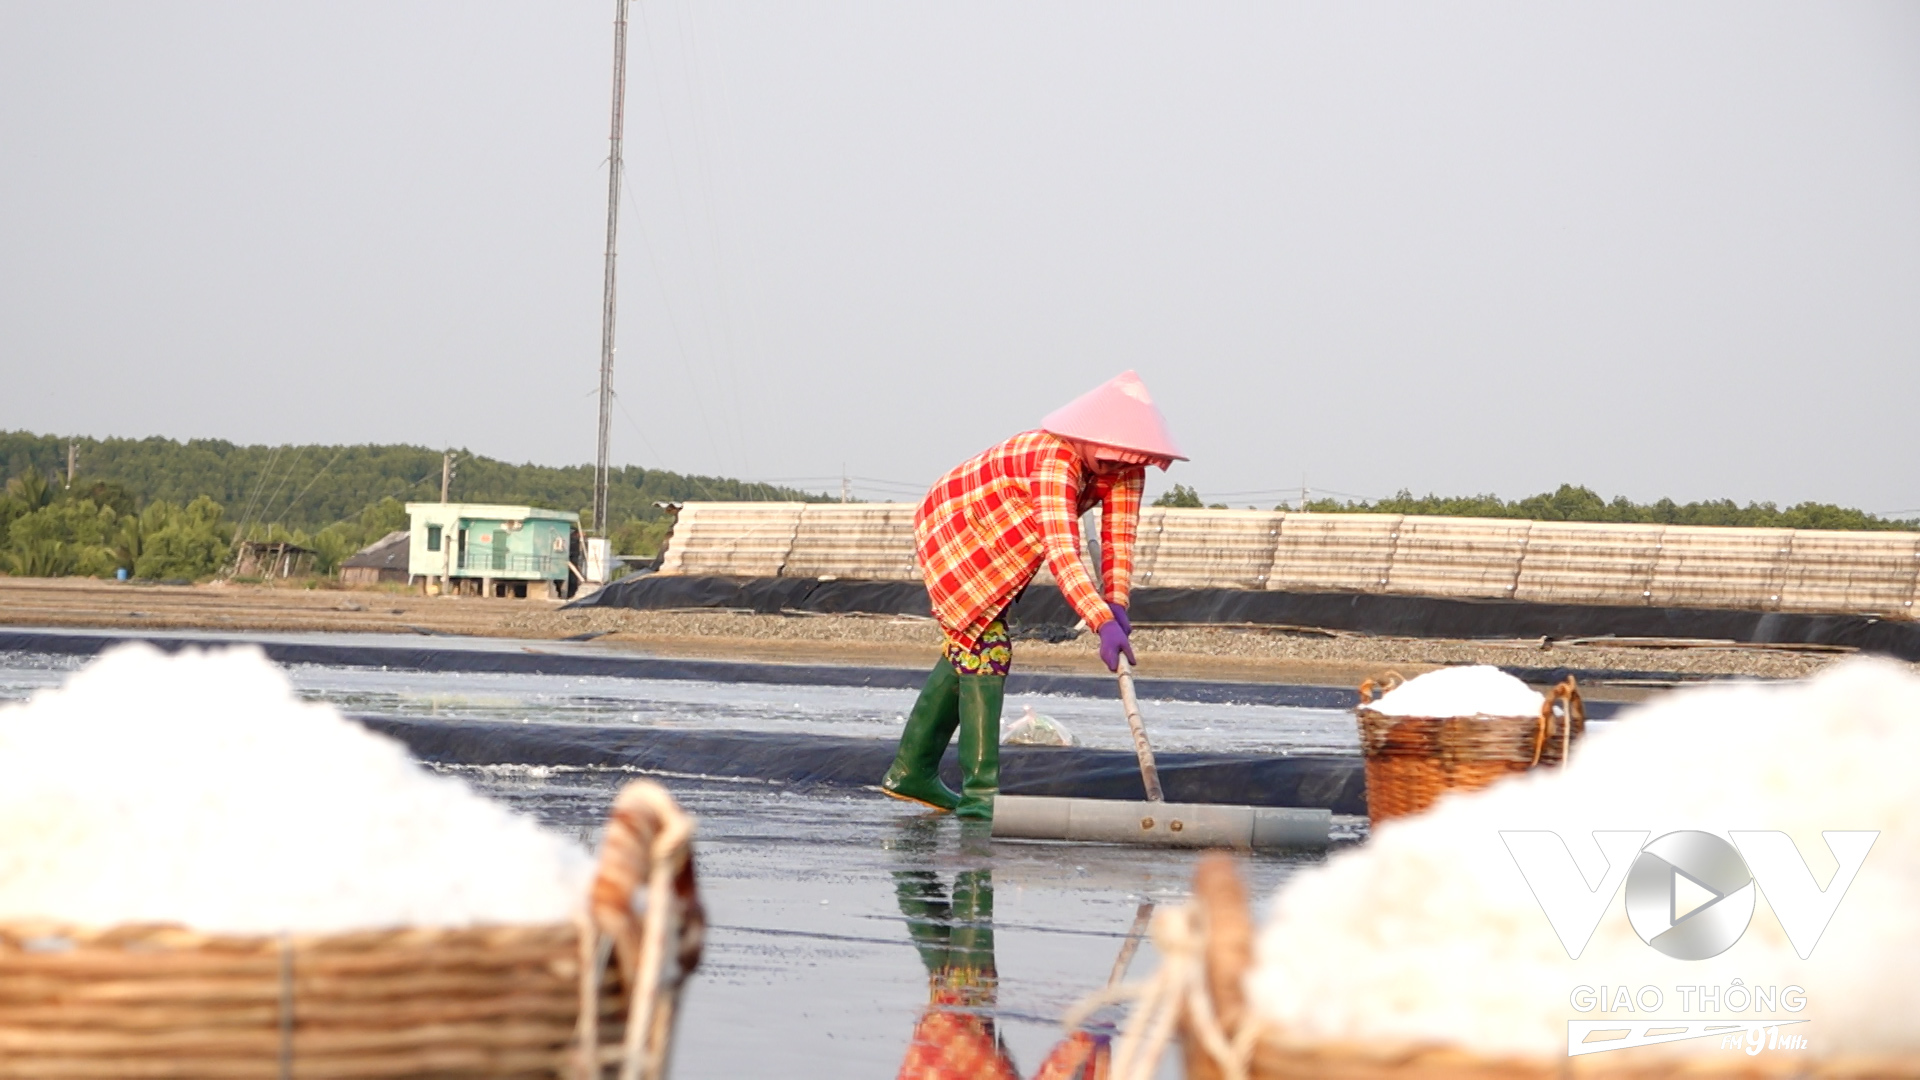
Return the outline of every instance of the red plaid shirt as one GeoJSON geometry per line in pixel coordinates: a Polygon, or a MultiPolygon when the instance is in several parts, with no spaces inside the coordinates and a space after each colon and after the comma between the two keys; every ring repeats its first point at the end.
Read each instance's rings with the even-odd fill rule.
{"type": "Polygon", "coordinates": [[[1082,562],[1079,515],[1100,505],[1104,598],[1123,606],[1129,601],[1133,553],[1145,476],[1142,466],[1104,477],[1091,474],[1072,445],[1049,432],[1031,431],[1016,436],[953,469],[933,486],[916,513],[915,529],[919,563],[926,581],[935,617],[952,638],[970,649],[985,628],[1035,576],[1044,561],[1074,610],[1095,632],[1113,617],[1095,589],[1082,562]]]}

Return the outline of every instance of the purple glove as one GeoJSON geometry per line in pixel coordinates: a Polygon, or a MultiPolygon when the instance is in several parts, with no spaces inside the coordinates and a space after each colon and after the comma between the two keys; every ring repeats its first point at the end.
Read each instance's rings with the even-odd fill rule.
{"type": "Polygon", "coordinates": [[[1110,671],[1118,671],[1119,657],[1124,654],[1130,664],[1137,664],[1130,642],[1128,633],[1117,618],[1101,626],[1098,632],[1100,642],[1099,653],[1102,660],[1108,667],[1110,671]]]}
{"type": "Polygon", "coordinates": [[[1122,630],[1130,637],[1131,631],[1131,625],[1129,616],[1126,606],[1117,603],[1109,602],[1110,611],[1114,619],[1119,623],[1122,630]]]}

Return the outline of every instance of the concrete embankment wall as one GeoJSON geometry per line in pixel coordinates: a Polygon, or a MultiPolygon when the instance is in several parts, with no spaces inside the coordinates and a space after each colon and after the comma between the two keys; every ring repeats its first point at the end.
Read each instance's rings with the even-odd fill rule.
{"type": "MultiPolygon", "coordinates": [[[[1347,514],[1149,508],[1142,511],[1134,582],[1141,587],[1393,595],[1538,603],[1848,614],[1911,620],[1920,601],[1920,533],[1726,528],[1347,514]]],[[[910,504],[688,503],[682,508],[660,569],[663,574],[917,582],[910,504]]]]}

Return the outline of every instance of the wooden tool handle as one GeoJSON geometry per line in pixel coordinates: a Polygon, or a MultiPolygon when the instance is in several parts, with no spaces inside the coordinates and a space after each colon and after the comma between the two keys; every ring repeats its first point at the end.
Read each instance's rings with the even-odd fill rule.
{"type": "Polygon", "coordinates": [[[1107,987],[1120,986],[1142,941],[1146,938],[1156,903],[1149,898],[1138,905],[1135,918],[1112,967],[1107,987]]]}
{"type": "Polygon", "coordinates": [[[1118,679],[1122,701],[1139,763],[1147,799],[1153,802],[1163,802],[1163,794],[1153,754],[1138,707],[1128,661],[1121,655],[1118,665],[1118,679]]]}

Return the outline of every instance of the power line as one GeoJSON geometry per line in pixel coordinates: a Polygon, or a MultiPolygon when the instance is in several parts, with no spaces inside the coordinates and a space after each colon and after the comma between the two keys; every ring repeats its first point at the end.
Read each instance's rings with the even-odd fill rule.
{"type": "Polygon", "coordinates": [[[281,451],[282,447],[277,445],[271,449],[267,463],[255,485],[240,519],[236,526],[235,541],[239,540],[243,535],[243,531],[252,516],[253,508],[262,492],[281,451]]]}
{"type": "MultiPolygon", "coordinates": [[[[622,399],[616,394],[614,399],[620,410],[630,424],[640,436],[644,445],[659,459],[658,451],[653,448],[642,427],[626,408],[622,399]]],[[[715,499],[713,493],[697,475],[690,473],[684,475],[704,492],[711,501],[715,499]]]]}
{"type": "Polygon", "coordinates": [[[678,315],[668,291],[655,246],[646,225],[644,216],[640,213],[641,205],[627,179],[625,186],[627,196],[634,204],[634,223],[639,232],[643,250],[653,271],[653,277],[659,289],[682,369],[687,379],[695,409],[711,451],[717,456],[720,452],[706,409],[700,387],[690,362],[678,315]]]}
{"type": "MultiPolygon", "coordinates": [[[[666,170],[671,180],[676,201],[690,219],[695,215],[694,202],[688,198],[677,165],[683,156],[679,152],[679,145],[674,136],[674,127],[664,104],[667,98],[662,73],[664,68],[654,47],[653,21],[649,19],[646,5],[642,4],[640,11],[642,42],[647,54],[647,72],[653,81],[655,103],[660,106],[661,131],[667,152],[668,166],[666,170]]],[[[698,319],[693,320],[704,341],[709,367],[718,370],[723,351],[717,344],[712,315],[703,308],[698,319]]],[[[739,448],[737,393],[732,390],[733,382],[730,375],[726,388],[734,397],[735,412],[722,418],[733,421],[734,432],[729,433],[725,424],[720,425],[721,434],[729,434],[731,455],[736,459],[736,467],[746,464],[739,448]]],[[[690,230],[682,234],[690,274],[696,273],[701,261],[690,230]]],[[[702,420],[715,453],[721,453],[711,427],[706,422],[704,406],[701,406],[702,420]]],[[[696,395],[696,406],[700,404],[699,399],[700,385],[689,368],[688,377],[696,395]]],[[[707,206],[706,194],[703,190],[701,206],[707,206]]],[[[726,314],[723,308],[720,318],[724,328],[726,314]]],[[[710,228],[709,240],[717,245],[710,228]]],[[[716,245],[715,263],[717,268],[719,262],[716,245]]],[[[661,288],[665,290],[665,279],[661,276],[661,288]]],[[[689,83],[690,105],[693,94],[689,83]]],[[[659,276],[657,262],[655,275],[659,276]]],[[[740,467],[737,471],[750,471],[740,467]]]]}
{"type": "Polygon", "coordinates": [[[715,186],[701,118],[706,111],[705,100],[700,92],[701,79],[697,70],[700,61],[692,8],[676,8],[674,25],[682,44],[682,74],[688,90],[690,124],[701,209],[706,219],[717,305],[721,357],[726,370],[726,392],[732,407],[728,417],[737,465],[742,472],[751,472],[751,466],[740,449],[744,439],[741,427],[735,340],[729,276],[714,205],[715,186]]]}
{"type": "Polygon", "coordinates": [[[333,457],[283,509],[274,524],[282,523],[291,511],[319,480],[323,476],[327,473],[346,451],[348,447],[344,445],[338,449],[333,457]]]}
{"type": "Polygon", "coordinates": [[[868,477],[855,475],[854,479],[876,484],[924,489],[928,485],[921,481],[903,481],[885,478],[868,477]]]}
{"type": "Polygon", "coordinates": [[[435,465],[435,468],[414,481],[392,490],[364,504],[347,515],[323,526],[316,533],[332,526],[345,523],[352,520],[368,509],[389,498],[417,487],[426,482],[441,468],[435,465]]]}
{"type": "Polygon", "coordinates": [[[1250,498],[1280,496],[1297,496],[1304,490],[1310,495],[1330,495],[1370,502],[1383,501],[1381,497],[1321,488],[1287,487],[1289,488],[1255,489],[1223,492],[1195,489],[1196,494],[1209,498],[1221,499],[1232,498],[1250,498]]]}
{"type": "MultiPolygon", "coordinates": [[[[303,459],[308,446],[302,445],[298,450],[287,471],[276,486],[273,493],[261,507],[259,514],[261,521],[265,520],[273,502],[277,499],[280,492],[291,478],[298,465],[299,461],[303,459]]],[[[268,524],[270,538],[272,524],[268,524]]]]}

